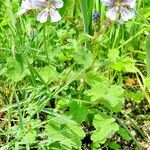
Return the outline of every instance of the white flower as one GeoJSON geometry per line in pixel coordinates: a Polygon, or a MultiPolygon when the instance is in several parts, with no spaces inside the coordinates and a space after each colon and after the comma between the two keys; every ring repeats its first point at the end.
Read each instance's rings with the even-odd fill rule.
{"type": "Polygon", "coordinates": [[[31,9],[32,9],[32,7],[31,0],[23,0],[21,4],[21,8],[20,9],[17,13],[19,15],[20,15],[31,9]]]}
{"type": "Polygon", "coordinates": [[[128,20],[133,18],[135,14],[134,9],[135,9],[136,1],[137,0],[124,0],[120,1],[116,0],[102,0],[103,3],[108,7],[109,7],[109,9],[107,13],[106,14],[106,15],[109,19],[115,21],[113,20],[118,20],[118,21],[123,23],[124,21],[128,21],[128,20]],[[118,18],[116,17],[119,16],[118,18]],[[117,15],[118,14],[120,15],[117,15]]]}
{"type": "Polygon", "coordinates": [[[63,6],[63,1],[61,0],[24,0],[23,2],[22,0],[21,9],[21,13],[18,14],[21,14],[31,9],[38,9],[43,8],[43,9],[37,16],[37,20],[42,23],[46,22],[48,18],[49,14],[51,18],[52,23],[53,22],[57,22],[62,19],[61,18],[61,17],[59,13],[56,9],[58,8],[62,8],[63,6]]]}
{"type": "Polygon", "coordinates": [[[37,20],[41,22],[42,23],[46,22],[48,18],[48,15],[50,15],[52,23],[53,22],[59,22],[57,21],[61,20],[61,16],[60,15],[56,9],[58,8],[62,8],[63,6],[63,1],[61,0],[52,0],[54,1],[50,0],[33,0],[33,7],[38,8],[44,8],[44,10],[39,13],[37,17],[37,20]]]}

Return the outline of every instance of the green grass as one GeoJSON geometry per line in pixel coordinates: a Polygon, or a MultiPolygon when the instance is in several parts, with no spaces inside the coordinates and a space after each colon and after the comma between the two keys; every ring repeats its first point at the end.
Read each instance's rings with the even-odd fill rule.
{"type": "Polygon", "coordinates": [[[149,85],[150,72],[149,55],[149,39],[150,17],[148,0],[141,0],[137,2],[136,18],[127,22],[122,25],[107,20],[105,15],[107,10],[100,0],[84,0],[70,1],[64,0],[64,6],[60,11],[63,19],[57,23],[51,23],[49,19],[47,23],[41,24],[36,21],[37,10],[34,10],[20,16],[16,14],[20,6],[20,0],[4,0],[0,5],[0,105],[0,150],[10,149],[8,150],[32,149],[47,150],[60,149],[65,150],[86,149],[122,149],[129,144],[132,148],[143,149],[142,142],[148,138],[146,134],[142,129],[146,121],[149,121],[149,111],[145,108],[149,107],[150,100],[149,85]],[[92,22],[92,14],[95,10],[100,13],[100,19],[96,22],[92,22]],[[133,130],[136,132],[136,136],[131,135],[133,130]],[[117,142],[120,137],[123,142],[117,142]],[[143,119],[137,119],[143,116],[143,119]],[[131,108],[127,107],[132,104],[131,108]],[[132,126],[132,129],[127,127],[132,126]]]}

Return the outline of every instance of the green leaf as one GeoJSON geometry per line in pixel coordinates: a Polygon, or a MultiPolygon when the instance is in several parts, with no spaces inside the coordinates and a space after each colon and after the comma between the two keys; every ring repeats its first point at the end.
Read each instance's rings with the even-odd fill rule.
{"type": "Polygon", "coordinates": [[[59,99],[56,105],[56,108],[59,109],[66,109],[69,105],[70,101],[68,99],[62,98],[60,99],[59,99]]]}
{"type": "Polygon", "coordinates": [[[111,61],[116,62],[119,57],[119,50],[117,49],[110,49],[108,53],[108,57],[111,61]]]}
{"type": "Polygon", "coordinates": [[[32,130],[28,132],[23,136],[22,141],[24,143],[32,143],[36,140],[37,132],[36,130],[32,130]]]}
{"type": "Polygon", "coordinates": [[[39,73],[39,74],[45,82],[47,82],[51,81],[54,77],[58,75],[58,74],[55,67],[51,66],[47,66],[43,68],[42,68],[39,73]]]}
{"type": "Polygon", "coordinates": [[[103,97],[102,103],[109,109],[112,111],[117,112],[121,111],[122,107],[124,103],[124,91],[120,86],[116,85],[111,85],[107,90],[107,91],[103,97]]]}
{"type": "Polygon", "coordinates": [[[127,141],[130,141],[131,139],[131,138],[128,133],[125,129],[120,127],[119,131],[116,132],[121,136],[121,137],[127,141]]]}
{"type": "Polygon", "coordinates": [[[94,87],[96,83],[97,84],[100,83],[106,86],[107,87],[108,86],[108,82],[100,73],[96,72],[92,72],[94,71],[86,73],[85,80],[89,85],[94,87]]]}
{"type": "Polygon", "coordinates": [[[86,33],[82,33],[79,37],[80,44],[81,43],[85,43],[83,42],[91,41],[89,40],[93,37],[91,36],[86,33]]]}
{"type": "Polygon", "coordinates": [[[129,98],[134,100],[135,102],[140,103],[144,97],[143,93],[141,91],[137,91],[135,92],[137,93],[133,92],[128,91],[127,93],[126,91],[126,96],[129,98]]]}
{"type": "Polygon", "coordinates": [[[136,69],[134,62],[135,64],[135,60],[129,57],[124,57],[126,58],[120,58],[119,61],[117,61],[111,64],[112,68],[117,71],[130,72],[136,73],[137,71],[137,67],[136,69]]]}
{"type": "MultiPolygon", "coordinates": [[[[11,130],[13,131],[17,131],[17,135],[13,135],[16,136],[17,136],[17,142],[22,142],[24,144],[31,144],[35,141],[38,134],[38,128],[37,130],[38,126],[36,126],[41,124],[41,120],[35,119],[31,119],[33,120],[29,120],[31,121],[25,124],[24,125],[23,129],[20,129],[19,125],[17,125],[13,126],[11,130]]],[[[25,122],[25,118],[23,118],[24,120],[25,122]]]]}
{"type": "Polygon", "coordinates": [[[88,109],[82,104],[80,103],[79,105],[78,103],[74,101],[74,103],[73,101],[70,105],[70,113],[73,117],[73,120],[77,121],[78,124],[79,122],[79,124],[83,122],[83,120],[84,122],[88,113],[88,109]]]}
{"type": "Polygon", "coordinates": [[[69,30],[69,31],[61,29],[60,28],[57,32],[57,36],[59,37],[59,41],[61,39],[66,39],[70,37],[70,39],[72,35],[76,33],[77,32],[73,29],[69,30]]]}
{"type": "Polygon", "coordinates": [[[81,140],[85,135],[84,130],[83,132],[82,127],[78,126],[76,123],[66,122],[66,118],[65,120],[62,118],[58,116],[59,117],[55,117],[49,116],[48,120],[50,120],[48,124],[45,127],[45,129],[43,133],[44,135],[48,136],[48,141],[49,139],[52,143],[58,141],[61,145],[62,148],[64,144],[68,149],[70,149],[74,148],[79,149],[81,146],[81,140]]]}
{"type": "Polygon", "coordinates": [[[28,73],[28,70],[26,66],[23,61],[23,58],[22,57],[18,58],[20,56],[16,56],[16,59],[12,58],[11,57],[7,59],[7,65],[8,67],[4,73],[8,78],[12,80],[17,82],[18,81],[22,80],[28,73]]]}
{"type": "Polygon", "coordinates": [[[111,142],[110,144],[109,142],[109,148],[113,149],[114,150],[121,150],[121,146],[115,142],[111,142]]]}
{"type": "Polygon", "coordinates": [[[102,84],[104,83],[100,83],[98,84],[97,84],[89,90],[86,91],[86,92],[90,97],[91,95],[91,101],[96,101],[100,99],[104,96],[107,91],[107,86],[106,88],[107,85],[102,84]]]}
{"type": "Polygon", "coordinates": [[[145,78],[145,83],[144,81],[145,86],[150,87],[150,78],[145,78]]]}
{"type": "Polygon", "coordinates": [[[104,143],[106,140],[108,138],[117,131],[119,130],[119,127],[117,123],[115,123],[115,119],[109,116],[103,115],[105,114],[97,114],[99,115],[95,115],[93,120],[93,124],[96,129],[92,134],[91,137],[92,141],[95,142],[104,143]]]}
{"type": "Polygon", "coordinates": [[[87,95],[91,96],[91,101],[96,101],[103,105],[107,108],[112,111],[117,112],[121,111],[122,108],[124,103],[124,91],[121,86],[115,85],[110,85],[106,79],[104,77],[102,81],[100,78],[99,78],[95,76],[91,76],[90,78],[86,78],[89,80],[87,80],[90,84],[91,86],[92,84],[92,88],[91,89],[86,91],[87,95]]]}

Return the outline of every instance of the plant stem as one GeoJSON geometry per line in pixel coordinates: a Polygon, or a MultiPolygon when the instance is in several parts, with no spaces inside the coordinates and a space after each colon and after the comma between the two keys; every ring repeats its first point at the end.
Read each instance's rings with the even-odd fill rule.
{"type": "Polygon", "coordinates": [[[150,33],[147,37],[146,46],[146,61],[147,73],[147,77],[150,78],[150,33]]]}
{"type": "Polygon", "coordinates": [[[142,148],[140,144],[139,143],[131,133],[130,131],[124,123],[114,115],[113,116],[120,125],[121,126],[126,130],[134,142],[138,149],[138,150],[142,150],[142,148]]]}
{"type": "Polygon", "coordinates": [[[143,137],[141,138],[146,138],[148,136],[143,132],[142,131],[139,127],[135,122],[136,121],[134,121],[129,117],[131,116],[129,116],[124,112],[123,111],[123,115],[131,122],[134,127],[134,129],[136,129],[138,133],[143,137]]]}

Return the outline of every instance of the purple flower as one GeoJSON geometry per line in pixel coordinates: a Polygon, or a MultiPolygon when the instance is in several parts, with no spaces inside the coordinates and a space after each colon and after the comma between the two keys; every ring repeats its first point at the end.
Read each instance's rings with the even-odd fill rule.
{"type": "Polygon", "coordinates": [[[109,7],[109,9],[107,13],[106,14],[106,15],[109,19],[114,21],[115,20],[119,20],[117,21],[123,23],[124,21],[128,21],[128,20],[133,18],[135,14],[134,9],[135,9],[136,1],[137,0],[121,0],[123,1],[119,0],[102,0],[103,3],[108,7],[109,7]]]}
{"type": "Polygon", "coordinates": [[[31,9],[39,9],[43,8],[43,9],[37,16],[37,20],[42,23],[46,22],[48,18],[49,14],[51,18],[52,23],[53,22],[56,22],[62,19],[61,18],[61,17],[59,13],[56,9],[58,8],[62,8],[63,6],[63,1],[61,0],[23,0],[21,6],[21,10],[18,12],[22,12],[17,14],[21,14],[31,9]]]}
{"type": "Polygon", "coordinates": [[[99,19],[100,16],[98,12],[96,10],[93,14],[92,18],[95,22],[98,18],[99,19]]]}

